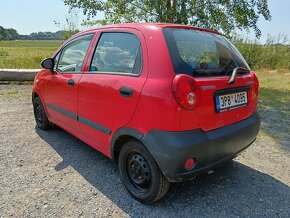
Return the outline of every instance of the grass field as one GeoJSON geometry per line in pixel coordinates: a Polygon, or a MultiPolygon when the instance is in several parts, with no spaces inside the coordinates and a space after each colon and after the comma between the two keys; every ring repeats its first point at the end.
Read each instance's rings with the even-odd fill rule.
{"type": "Polygon", "coordinates": [[[290,139],[290,72],[283,70],[261,70],[257,72],[260,83],[259,98],[259,111],[262,118],[262,126],[260,134],[263,137],[269,137],[275,140],[279,144],[283,144],[289,147],[290,139]]]}
{"type": "MultiPolygon", "coordinates": [[[[45,58],[51,56],[55,51],[62,43],[62,41],[0,41],[0,69],[3,68],[17,69],[22,68],[38,69],[40,66],[40,61],[45,58]]],[[[255,41],[246,40],[241,38],[239,38],[233,41],[237,47],[254,70],[266,68],[267,69],[286,69],[290,70],[290,46],[282,45],[279,40],[272,40],[270,45],[264,46],[255,41]]]]}
{"type": "Polygon", "coordinates": [[[52,56],[56,50],[62,43],[62,41],[0,41],[0,69],[6,68],[7,69],[36,69],[40,68],[40,63],[42,59],[52,56]]]}

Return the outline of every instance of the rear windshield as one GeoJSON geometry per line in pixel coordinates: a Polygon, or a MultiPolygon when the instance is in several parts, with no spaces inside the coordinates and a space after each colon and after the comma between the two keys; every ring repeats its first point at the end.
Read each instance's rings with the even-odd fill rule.
{"type": "Polygon", "coordinates": [[[216,76],[229,75],[237,67],[243,67],[249,69],[248,65],[237,49],[227,40],[223,36],[213,33],[203,31],[177,28],[164,28],[164,34],[176,74],[187,74],[193,76],[216,76]]]}

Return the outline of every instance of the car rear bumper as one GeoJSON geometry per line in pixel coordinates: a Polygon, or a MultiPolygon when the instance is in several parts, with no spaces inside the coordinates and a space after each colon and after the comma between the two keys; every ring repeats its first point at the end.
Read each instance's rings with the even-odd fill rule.
{"type": "Polygon", "coordinates": [[[167,179],[172,182],[181,182],[192,178],[198,174],[208,171],[217,166],[227,161],[232,159],[254,142],[259,130],[261,121],[259,115],[256,111],[251,117],[236,123],[214,130],[206,132],[201,130],[197,130],[178,132],[172,132],[156,130],[149,131],[142,140],[155,159],[161,170],[167,179]],[[196,158],[196,165],[190,170],[185,170],[184,164],[188,158],[196,158]]]}

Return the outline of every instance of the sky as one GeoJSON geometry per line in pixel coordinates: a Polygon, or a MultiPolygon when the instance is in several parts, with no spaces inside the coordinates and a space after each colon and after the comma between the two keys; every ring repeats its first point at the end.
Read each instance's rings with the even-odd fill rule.
{"type": "MultiPolygon", "coordinates": [[[[63,0],[0,0],[0,26],[7,28],[13,28],[17,30],[19,34],[30,34],[31,32],[48,31],[56,31],[60,30],[60,27],[56,26],[54,21],[61,23],[63,26],[65,23],[65,19],[68,15],[68,6],[64,6],[63,0]]],[[[286,34],[290,37],[290,0],[268,0],[269,4],[269,8],[273,19],[270,22],[260,18],[258,25],[262,32],[261,42],[265,42],[268,34],[275,36],[279,34],[286,34]]],[[[82,13],[82,11],[78,11],[78,22],[79,26],[85,18],[82,13]]],[[[244,36],[253,39],[255,34],[251,32],[249,33],[243,33],[244,36]]],[[[80,29],[84,29],[87,27],[80,27],[80,29]]]]}

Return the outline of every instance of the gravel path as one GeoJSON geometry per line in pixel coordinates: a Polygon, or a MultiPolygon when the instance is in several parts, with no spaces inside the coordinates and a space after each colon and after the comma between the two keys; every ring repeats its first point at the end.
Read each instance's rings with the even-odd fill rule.
{"type": "Polygon", "coordinates": [[[0,217],[69,217],[101,217],[105,216],[124,217],[130,216],[135,217],[232,217],[245,216],[290,217],[290,151],[286,146],[289,142],[283,142],[283,146],[272,137],[265,135],[260,135],[255,143],[245,152],[229,164],[209,175],[202,175],[191,181],[172,185],[166,197],[160,202],[149,206],[138,203],[128,195],[121,182],[116,165],[100,153],[61,129],[57,127],[48,132],[42,131],[35,128],[30,95],[31,85],[5,85],[1,84],[0,90],[0,217]]]}

